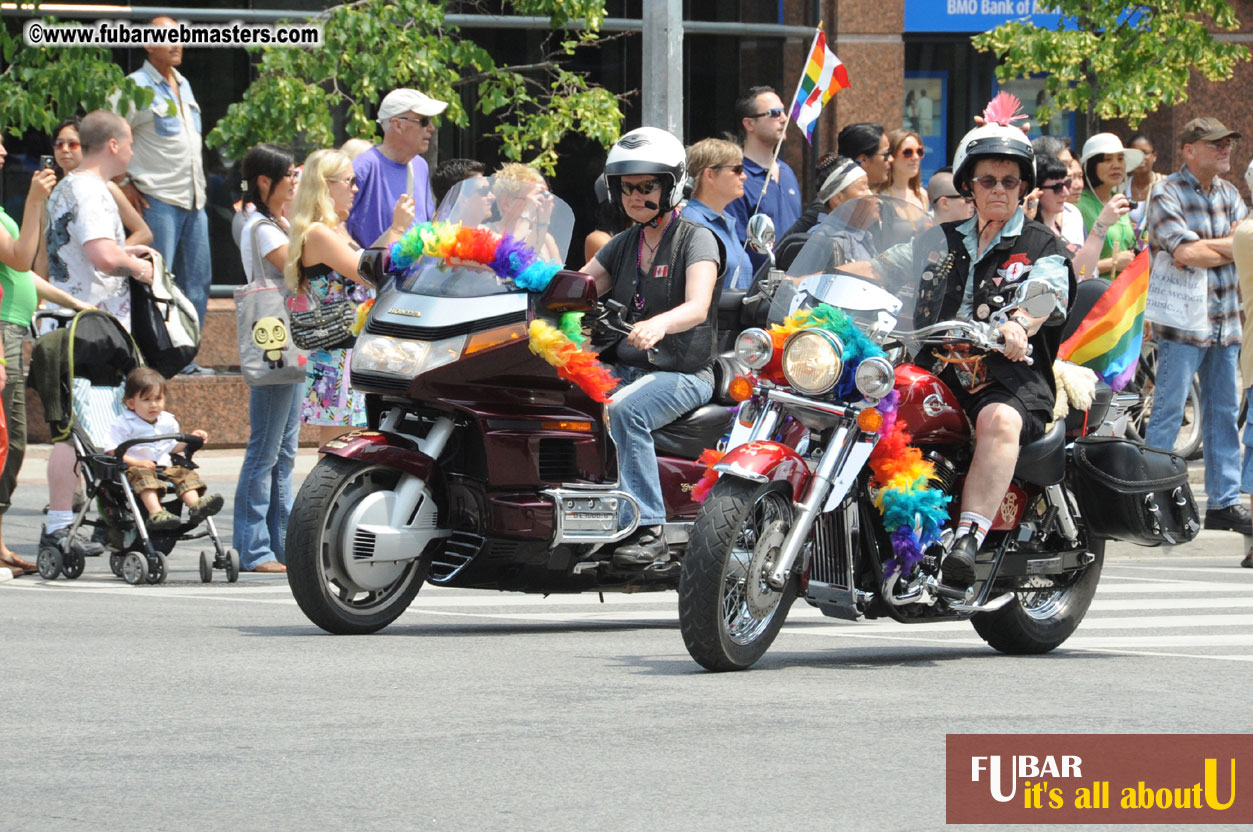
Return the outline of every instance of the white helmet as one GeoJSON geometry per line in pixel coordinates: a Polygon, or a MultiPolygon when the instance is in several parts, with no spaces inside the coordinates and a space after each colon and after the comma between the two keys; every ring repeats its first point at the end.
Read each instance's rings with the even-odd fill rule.
{"type": "Polygon", "coordinates": [[[953,160],[953,172],[954,185],[959,192],[968,195],[975,165],[979,159],[992,158],[1002,158],[1017,162],[1020,170],[1020,178],[1026,183],[1028,192],[1035,187],[1034,152],[1029,138],[1017,126],[1007,126],[993,123],[978,127],[968,132],[960,141],[953,160]]]}
{"type": "Polygon", "coordinates": [[[610,197],[620,208],[622,198],[619,177],[629,175],[652,174],[661,179],[662,187],[658,205],[658,215],[668,211],[682,201],[686,179],[686,152],[681,142],[671,133],[655,127],[640,127],[622,136],[609,151],[604,173],[609,185],[610,197]]]}

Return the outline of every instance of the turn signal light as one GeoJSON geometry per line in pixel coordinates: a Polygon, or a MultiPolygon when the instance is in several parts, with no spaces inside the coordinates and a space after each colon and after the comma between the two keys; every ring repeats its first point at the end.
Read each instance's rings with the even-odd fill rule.
{"type": "Polygon", "coordinates": [[[857,418],[859,428],[866,433],[877,433],[881,428],[884,422],[883,414],[876,408],[866,408],[860,411],[857,418]]]}
{"type": "Polygon", "coordinates": [[[754,384],[747,376],[741,375],[737,375],[731,381],[728,387],[728,394],[730,398],[737,402],[742,402],[751,398],[754,392],[754,384]]]}
{"type": "Polygon", "coordinates": [[[464,354],[466,356],[506,343],[519,341],[527,336],[526,324],[518,323],[476,333],[471,337],[465,349],[464,354]]]}
{"type": "Polygon", "coordinates": [[[541,428],[545,430],[553,430],[579,432],[589,433],[593,432],[593,424],[589,421],[573,421],[561,420],[559,421],[541,421],[541,428]]]}

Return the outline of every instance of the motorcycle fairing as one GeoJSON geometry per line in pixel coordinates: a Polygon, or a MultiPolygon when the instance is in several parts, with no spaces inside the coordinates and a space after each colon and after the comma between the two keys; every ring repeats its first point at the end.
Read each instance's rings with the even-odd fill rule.
{"type": "Polygon", "coordinates": [[[428,481],[434,468],[435,460],[423,452],[413,440],[396,434],[370,430],[355,430],[330,441],[320,448],[321,453],[347,459],[360,460],[392,468],[428,481]]]}
{"type": "Polygon", "coordinates": [[[761,440],[740,445],[727,453],[714,468],[719,474],[735,476],[755,482],[786,481],[792,489],[793,500],[801,500],[810,478],[810,470],[803,458],[793,449],[781,443],[770,440],[761,440]]]}

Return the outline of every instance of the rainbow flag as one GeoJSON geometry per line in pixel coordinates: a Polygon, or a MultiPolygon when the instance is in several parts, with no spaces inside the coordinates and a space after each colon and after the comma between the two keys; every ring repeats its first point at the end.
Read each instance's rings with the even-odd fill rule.
{"type": "Polygon", "coordinates": [[[814,127],[823,107],[835,93],[851,85],[844,65],[827,46],[824,32],[820,28],[816,33],[807,63],[797,87],[789,117],[805,132],[807,141],[811,144],[814,127]]]}
{"type": "Polygon", "coordinates": [[[1144,314],[1150,275],[1149,251],[1145,248],[1106,290],[1072,335],[1060,347],[1058,357],[1092,369],[1115,391],[1121,390],[1133,377],[1141,352],[1144,314]]]}

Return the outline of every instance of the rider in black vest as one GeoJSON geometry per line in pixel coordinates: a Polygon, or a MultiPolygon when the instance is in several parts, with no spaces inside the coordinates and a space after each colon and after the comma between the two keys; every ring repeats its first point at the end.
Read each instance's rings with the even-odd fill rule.
{"type": "Polygon", "coordinates": [[[645,126],[623,136],[610,151],[605,170],[611,196],[636,225],[612,238],[582,269],[596,279],[598,290],[623,304],[632,332],[601,353],[614,366],[624,385],[616,391],[609,406],[610,429],[617,447],[621,486],[640,503],[640,530],[615,549],[613,559],[617,566],[647,565],[669,554],[662,530],[666,515],[651,432],[710,400],[713,389],[713,364],[717,348],[716,314],[723,258],[720,245],[711,230],[681,218],[676,210],[686,178],[686,156],[683,146],[671,133],[645,126]]]}

